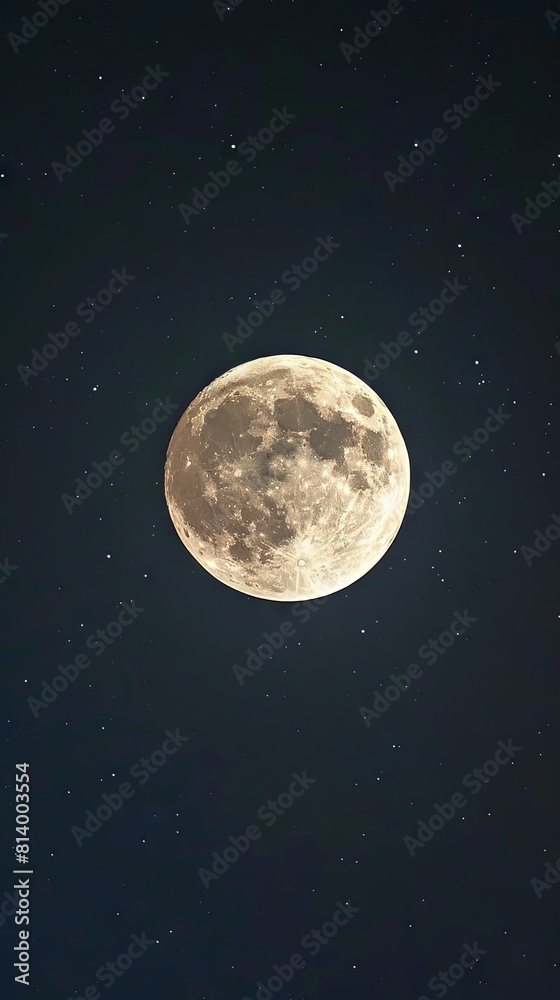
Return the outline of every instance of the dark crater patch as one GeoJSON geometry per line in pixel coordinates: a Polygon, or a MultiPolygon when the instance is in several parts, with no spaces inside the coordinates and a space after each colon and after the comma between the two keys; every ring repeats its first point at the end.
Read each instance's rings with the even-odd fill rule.
{"type": "Polygon", "coordinates": [[[295,443],[285,440],[279,439],[273,443],[266,453],[267,457],[275,455],[280,455],[292,458],[296,453],[298,449],[295,443]]]}
{"type": "Polygon", "coordinates": [[[236,457],[243,458],[251,455],[262,442],[262,437],[256,437],[247,433],[255,415],[255,407],[253,402],[248,396],[241,396],[234,399],[229,398],[220,406],[206,413],[200,437],[202,464],[209,469],[215,468],[227,456],[230,449],[236,457]]]}
{"type": "Polygon", "coordinates": [[[291,540],[297,533],[287,525],[286,514],[271,497],[264,495],[260,499],[262,506],[244,504],[241,508],[241,524],[237,520],[230,528],[234,541],[229,548],[230,555],[235,559],[245,563],[258,561],[262,564],[270,562],[274,556],[271,546],[277,547],[291,540]]]}
{"type": "Polygon", "coordinates": [[[252,470],[247,476],[247,480],[251,488],[260,496],[265,495],[274,482],[283,482],[287,477],[286,472],[280,468],[275,469],[272,464],[266,463],[252,470]]]}
{"type": "Polygon", "coordinates": [[[287,512],[279,507],[273,498],[265,495],[262,499],[263,504],[266,509],[257,519],[256,527],[258,532],[263,530],[265,538],[262,540],[262,546],[265,550],[269,543],[277,546],[292,540],[296,535],[296,531],[287,524],[287,512]]]}
{"type": "Polygon", "coordinates": [[[385,440],[384,436],[381,432],[367,429],[361,433],[361,443],[362,449],[366,457],[372,464],[383,465],[385,458],[385,440]]]}
{"type": "Polygon", "coordinates": [[[355,396],[352,401],[355,408],[360,414],[366,417],[372,417],[375,412],[373,402],[366,397],[360,396],[355,396]]]}
{"type": "MultiPolygon", "coordinates": [[[[290,384],[292,381],[294,373],[292,369],[285,367],[277,367],[272,371],[266,373],[266,382],[270,379],[274,382],[282,382],[290,384]]],[[[262,375],[259,375],[257,381],[258,386],[262,385],[262,375]]]]}
{"type": "Polygon", "coordinates": [[[196,462],[170,478],[171,497],[177,504],[183,516],[184,521],[188,521],[192,529],[205,541],[210,541],[215,534],[212,526],[215,522],[215,513],[204,493],[206,485],[205,477],[202,469],[196,462]]]}
{"type": "Polygon", "coordinates": [[[297,393],[291,398],[282,398],[275,401],[274,406],[274,415],[280,429],[284,431],[308,431],[318,427],[322,421],[319,411],[315,405],[302,395],[297,393]]]}
{"type": "Polygon", "coordinates": [[[356,471],[351,474],[349,478],[349,483],[352,489],[356,491],[366,491],[370,488],[366,476],[360,471],[356,471]]]}
{"type": "Polygon", "coordinates": [[[319,417],[319,426],[312,431],[309,438],[310,446],[318,457],[323,460],[333,460],[339,465],[344,463],[344,447],[353,445],[353,434],[351,424],[341,419],[331,422],[319,417]]]}
{"type": "Polygon", "coordinates": [[[250,563],[253,559],[253,554],[250,548],[245,543],[243,540],[239,539],[229,547],[229,553],[232,558],[238,562],[243,562],[250,563]]]}

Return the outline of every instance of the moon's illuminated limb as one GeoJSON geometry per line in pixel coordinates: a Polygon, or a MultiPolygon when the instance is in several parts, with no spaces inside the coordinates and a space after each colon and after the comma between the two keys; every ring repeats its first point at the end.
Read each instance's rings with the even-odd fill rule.
{"type": "Polygon", "coordinates": [[[359,378],[328,361],[296,355],[281,355],[257,359],[229,370],[204,389],[189,406],[175,428],[168,449],[165,468],[165,494],[172,521],[186,548],[203,567],[224,584],[251,596],[280,601],[313,599],[344,589],[368,572],[390,548],[404,517],[410,488],[410,467],[405,443],[393,416],[377,394],[359,378]]]}

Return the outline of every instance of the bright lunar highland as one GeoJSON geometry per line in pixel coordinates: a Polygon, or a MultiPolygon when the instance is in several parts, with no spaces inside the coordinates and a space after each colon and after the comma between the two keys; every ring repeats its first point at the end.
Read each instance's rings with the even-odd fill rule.
{"type": "Polygon", "coordinates": [[[404,518],[410,487],[410,465],[405,443],[394,417],[377,394],[358,377],[330,362],[306,356],[279,355],[257,359],[230,369],[199,393],[185,411],[171,437],[165,464],[165,494],[170,515],[180,539],[194,558],[216,579],[242,593],[274,601],[309,600],[343,590],[367,573],[384,555],[392,543],[404,518]]]}

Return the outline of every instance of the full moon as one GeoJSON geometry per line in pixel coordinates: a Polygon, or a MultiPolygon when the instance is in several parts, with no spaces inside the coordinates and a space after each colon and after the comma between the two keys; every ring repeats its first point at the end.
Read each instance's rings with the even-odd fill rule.
{"type": "Polygon", "coordinates": [[[394,417],[378,395],[358,377],[326,360],[296,355],[268,356],[234,367],[208,385],[186,408],[171,437],[165,463],[165,496],[173,524],[186,549],[216,579],[239,592],[262,599],[278,601],[310,600],[343,590],[367,573],[390,548],[404,517],[410,489],[410,467],[406,445],[394,417]]]}

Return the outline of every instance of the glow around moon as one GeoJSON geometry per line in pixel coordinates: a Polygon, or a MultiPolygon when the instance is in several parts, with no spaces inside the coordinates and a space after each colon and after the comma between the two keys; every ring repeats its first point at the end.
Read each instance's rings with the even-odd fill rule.
{"type": "Polygon", "coordinates": [[[410,468],[406,446],[395,419],[378,395],[361,379],[330,362],[305,356],[281,355],[256,359],[231,369],[207,386],[190,404],[176,426],[168,448],[165,469],[165,492],[169,513],[180,539],[194,558],[215,578],[245,595],[276,601],[306,600],[325,596],[348,587],[368,572],[390,548],[404,517],[410,489],[410,468]]]}

